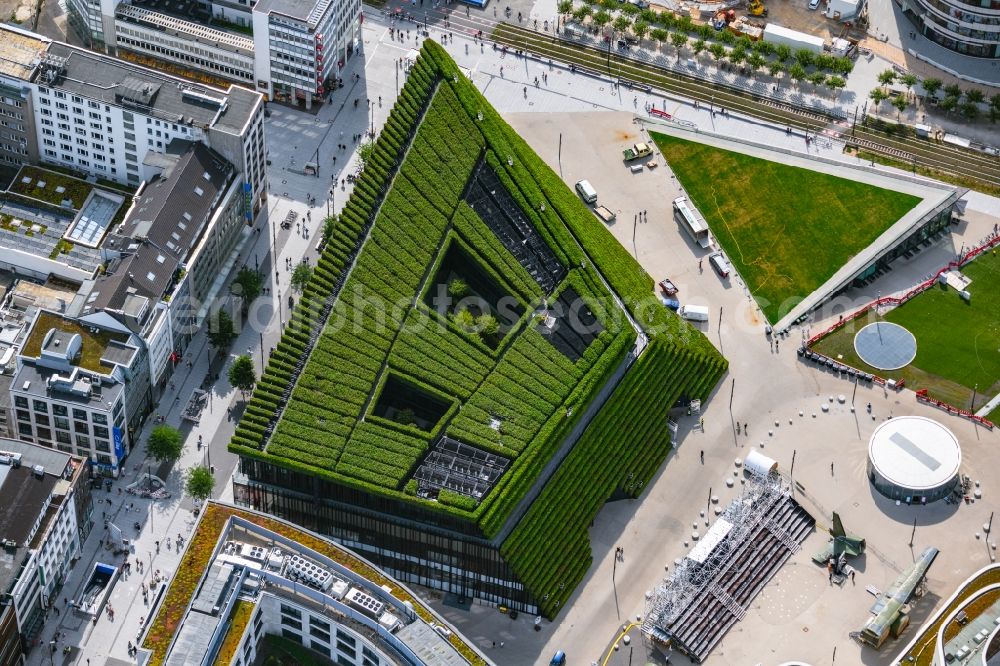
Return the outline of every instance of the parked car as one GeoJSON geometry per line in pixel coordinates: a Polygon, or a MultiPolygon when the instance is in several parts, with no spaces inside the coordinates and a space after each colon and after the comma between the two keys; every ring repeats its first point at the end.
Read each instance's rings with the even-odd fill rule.
{"type": "Polygon", "coordinates": [[[661,296],[660,300],[664,306],[675,312],[679,310],[680,304],[678,300],[665,296],[661,296]]]}
{"type": "Polygon", "coordinates": [[[558,650],[555,654],[550,661],[550,666],[565,666],[566,662],[566,655],[562,650],[558,650]]]}
{"type": "Polygon", "coordinates": [[[811,10],[816,10],[820,4],[820,0],[810,0],[808,7],[811,10]]]}
{"type": "Polygon", "coordinates": [[[729,277],[730,269],[730,265],[721,252],[716,252],[709,256],[710,264],[717,274],[722,278],[726,279],[729,277]]]}

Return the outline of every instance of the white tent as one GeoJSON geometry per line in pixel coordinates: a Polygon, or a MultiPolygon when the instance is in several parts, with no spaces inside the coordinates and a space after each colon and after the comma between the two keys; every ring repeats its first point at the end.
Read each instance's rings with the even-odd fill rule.
{"type": "Polygon", "coordinates": [[[777,471],[777,462],[755,450],[751,450],[746,457],[744,463],[744,467],[747,472],[762,477],[777,471]]]}

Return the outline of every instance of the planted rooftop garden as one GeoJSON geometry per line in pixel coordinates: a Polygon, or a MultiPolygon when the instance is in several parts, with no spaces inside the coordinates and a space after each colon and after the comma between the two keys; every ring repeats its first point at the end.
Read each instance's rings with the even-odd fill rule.
{"type": "Polygon", "coordinates": [[[548,615],[556,613],[591,563],[586,525],[616,488],[638,495],[664,459],[670,445],[666,413],[680,398],[706,398],[725,369],[725,361],[703,336],[660,305],[649,276],[557,176],[498,115],[440,47],[426,41],[307,285],[233,438],[231,451],[378,496],[396,499],[463,520],[496,543],[508,539],[501,551],[548,615]],[[482,474],[443,481],[424,464],[444,455],[476,463],[482,474]],[[551,479],[541,478],[543,469],[584,417],[593,421],[551,479]],[[600,411],[590,408],[606,385],[622,382],[600,411]],[[641,331],[650,344],[628,371],[641,331]],[[546,486],[530,507],[520,506],[537,482],[546,486]]]}

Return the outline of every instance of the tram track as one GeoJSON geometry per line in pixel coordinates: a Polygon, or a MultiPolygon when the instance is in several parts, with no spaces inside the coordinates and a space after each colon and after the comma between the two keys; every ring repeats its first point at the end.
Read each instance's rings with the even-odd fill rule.
{"type": "Polygon", "coordinates": [[[914,171],[919,167],[969,183],[983,183],[993,189],[1000,188],[1000,158],[978,151],[918,137],[890,135],[867,125],[869,118],[840,117],[832,111],[811,108],[776,100],[766,95],[725,83],[710,81],[606,49],[562,39],[549,32],[540,32],[480,15],[466,15],[459,9],[450,11],[431,9],[423,23],[413,16],[414,23],[446,32],[482,33],[484,40],[491,40],[500,47],[518,50],[542,62],[551,61],[576,67],[578,72],[612,79],[625,88],[631,86],[632,90],[649,88],[652,93],[693,101],[747,116],[757,121],[787,127],[793,131],[841,141],[852,147],[881,154],[912,167],[914,171]]]}

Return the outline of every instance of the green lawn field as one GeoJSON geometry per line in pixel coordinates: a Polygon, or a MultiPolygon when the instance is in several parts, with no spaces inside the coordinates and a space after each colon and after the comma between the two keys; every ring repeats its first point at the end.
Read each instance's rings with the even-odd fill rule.
{"type": "Polygon", "coordinates": [[[853,256],[868,245],[919,202],[920,198],[857,182],[661,134],[650,133],[682,185],[709,224],[712,233],[747,284],[768,319],[774,323],[802,299],[819,287],[853,256]]]}
{"type": "Polygon", "coordinates": [[[870,372],[904,378],[909,386],[914,389],[927,388],[931,396],[967,410],[971,406],[975,386],[975,408],[979,408],[1000,391],[1000,266],[1000,258],[993,254],[985,254],[962,270],[972,281],[968,289],[973,296],[968,304],[962,300],[954,289],[935,286],[887,314],[883,319],[903,326],[913,333],[917,341],[917,355],[911,365],[899,371],[882,373],[862,363],[853,351],[854,334],[875,317],[871,315],[855,321],[815,345],[816,350],[870,372]]]}

